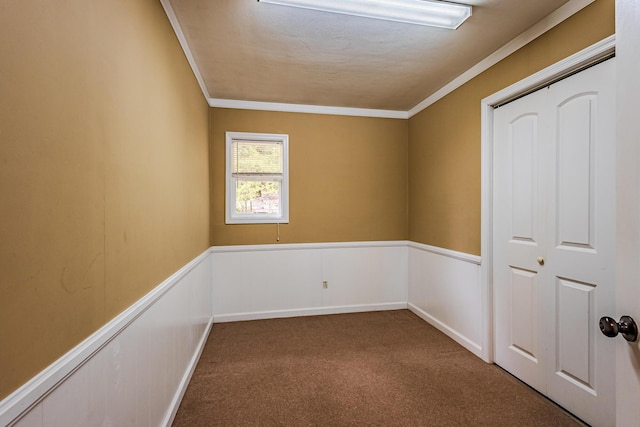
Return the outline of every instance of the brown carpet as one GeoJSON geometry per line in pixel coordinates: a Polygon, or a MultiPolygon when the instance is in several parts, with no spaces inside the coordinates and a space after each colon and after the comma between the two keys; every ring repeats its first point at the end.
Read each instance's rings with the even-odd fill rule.
{"type": "Polygon", "coordinates": [[[578,426],[582,425],[561,409],[496,366],[487,364],[407,310],[215,324],[172,426],[578,426]]]}

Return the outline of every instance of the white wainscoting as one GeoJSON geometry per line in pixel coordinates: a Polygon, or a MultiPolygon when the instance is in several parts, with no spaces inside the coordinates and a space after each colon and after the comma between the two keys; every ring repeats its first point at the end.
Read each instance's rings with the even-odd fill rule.
{"type": "Polygon", "coordinates": [[[210,254],[207,250],[117,317],[0,403],[0,425],[35,426],[167,426],[171,424],[212,325],[211,271],[210,254]]]}
{"type": "Polygon", "coordinates": [[[484,301],[481,278],[481,257],[411,242],[409,242],[409,253],[408,307],[413,312],[479,357],[484,358],[485,349],[483,344],[485,333],[484,329],[486,324],[483,307],[484,301]]]}
{"type": "Polygon", "coordinates": [[[35,426],[170,426],[214,320],[219,322],[408,308],[479,357],[483,358],[483,331],[485,327],[480,257],[406,241],[270,245],[213,247],[187,265],[135,304],[0,403],[0,425],[35,426]]]}
{"type": "Polygon", "coordinates": [[[380,310],[407,309],[408,249],[406,241],[382,242],[331,243],[212,247],[214,321],[218,322],[380,310]],[[329,287],[323,288],[324,280],[329,287]]]}

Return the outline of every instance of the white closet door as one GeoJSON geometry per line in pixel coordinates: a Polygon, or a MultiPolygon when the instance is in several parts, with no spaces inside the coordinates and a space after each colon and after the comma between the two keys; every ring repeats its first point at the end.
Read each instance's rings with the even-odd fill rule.
{"type": "Polygon", "coordinates": [[[495,361],[501,366],[541,392],[546,393],[546,360],[543,336],[545,328],[542,308],[548,295],[544,296],[544,270],[538,261],[538,257],[545,257],[546,219],[545,173],[540,170],[541,154],[550,151],[542,144],[550,142],[545,138],[541,138],[540,122],[546,94],[543,90],[499,108],[494,113],[494,266],[493,271],[495,303],[495,361]]]}
{"type": "Polygon", "coordinates": [[[615,384],[614,345],[598,332],[598,319],[614,311],[615,246],[615,60],[610,60],[497,109],[494,115],[494,287],[496,363],[593,425],[614,425],[615,384]]]}

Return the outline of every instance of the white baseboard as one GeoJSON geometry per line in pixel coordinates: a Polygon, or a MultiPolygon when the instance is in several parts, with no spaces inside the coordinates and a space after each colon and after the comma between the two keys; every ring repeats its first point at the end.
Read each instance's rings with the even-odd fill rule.
{"type": "Polygon", "coordinates": [[[477,356],[482,358],[482,347],[452,328],[430,315],[413,304],[407,304],[409,310],[440,331],[477,356]]]}
{"type": "Polygon", "coordinates": [[[248,313],[243,313],[220,315],[214,315],[214,323],[219,323],[239,321],[259,320],[268,319],[323,315],[379,311],[383,311],[407,309],[407,302],[394,302],[388,303],[364,305],[339,306],[331,307],[324,307],[305,309],[280,310],[248,313]]]}

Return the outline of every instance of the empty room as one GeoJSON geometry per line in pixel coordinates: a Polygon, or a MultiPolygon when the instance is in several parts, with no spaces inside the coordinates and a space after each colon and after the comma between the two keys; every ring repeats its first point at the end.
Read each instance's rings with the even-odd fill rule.
{"type": "Polygon", "coordinates": [[[0,426],[365,425],[556,425],[635,426],[640,416],[640,350],[636,320],[640,318],[640,203],[639,146],[640,4],[629,0],[353,0],[69,0],[54,2],[4,0],[0,8],[0,269],[0,426]]]}

